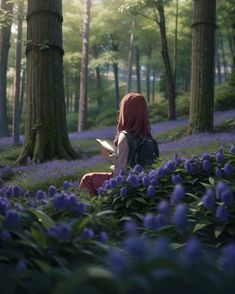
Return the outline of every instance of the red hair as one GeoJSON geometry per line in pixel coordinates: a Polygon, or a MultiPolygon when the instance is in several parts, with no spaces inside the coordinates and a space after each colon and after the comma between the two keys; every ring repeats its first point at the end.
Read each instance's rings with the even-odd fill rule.
{"type": "Polygon", "coordinates": [[[121,101],[120,106],[120,110],[117,127],[117,134],[114,142],[117,146],[118,138],[119,134],[124,130],[131,133],[134,137],[146,137],[151,135],[150,124],[148,114],[147,105],[145,99],[141,94],[137,93],[130,93],[125,95],[121,101]]]}

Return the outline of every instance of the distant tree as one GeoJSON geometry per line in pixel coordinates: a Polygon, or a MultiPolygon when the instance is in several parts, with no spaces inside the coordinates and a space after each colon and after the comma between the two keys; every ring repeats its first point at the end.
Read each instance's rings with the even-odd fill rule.
{"type": "Polygon", "coordinates": [[[8,56],[8,54],[10,47],[10,41],[12,21],[12,17],[14,2],[6,0],[1,0],[1,8],[4,13],[3,21],[0,25],[0,137],[8,136],[9,134],[8,126],[7,111],[7,101],[6,97],[7,79],[8,56]]]}
{"type": "Polygon", "coordinates": [[[214,67],[215,45],[216,14],[216,0],[194,0],[193,22],[192,27],[192,65],[191,88],[190,114],[189,123],[189,133],[193,133],[209,131],[213,131],[213,119],[214,85],[214,67]]]}
{"type": "Polygon", "coordinates": [[[130,92],[131,92],[132,74],[133,61],[134,49],[134,37],[135,23],[136,21],[134,17],[131,23],[130,38],[129,44],[128,57],[128,70],[127,81],[126,90],[126,94],[130,92]]]}
{"type": "Polygon", "coordinates": [[[85,8],[84,13],[83,32],[83,36],[82,57],[82,61],[80,79],[80,91],[79,112],[79,118],[78,131],[82,131],[86,129],[87,127],[87,94],[88,72],[88,60],[89,40],[90,20],[91,0],[84,0],[84,4],[85,8]]]}
{"type": "Polygon", "coordinates": [[[22,152],[16,162],[21,164],[26,162],[28,157],[35,161],[39,160],[40,162],[54,158],[60,158],[71,159],[76,157],[76,153],[72,148],[69,141],[66,126],[66,116],[64,96],[63,73],[63,61],[62,34],[62,0],[50,0],[42,1],[28,0],[28,11],[27,20],[28,24],[27,35],[27,46],[26,50],[27,58],[26,121],[25,140],[22,152]]]}

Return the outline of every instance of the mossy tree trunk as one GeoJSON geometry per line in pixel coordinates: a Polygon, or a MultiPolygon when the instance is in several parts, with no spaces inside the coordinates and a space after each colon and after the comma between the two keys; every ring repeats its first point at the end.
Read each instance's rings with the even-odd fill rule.
{"type": "Polygon", "coordinates": [[[27,57],[26,105],[26,122],[25,141],[23,149],[19,158],[17,159],[16,164],[24,164],[29,156],[34,161],[39,160],[40,162],[56,158],[60,158],[71,159],[76,157],[76,153],[71,146],[68,137],[66,125],[66,118],[63,77],[63,59],[62,36],[62,0],[42,0],[38,1],[32,0],[28,0],[28,10],[27,21],[28,25],[27,34],[27,38],[28,42],[26,51],[27,57]]]}
{"type": "Polygon", "coordinates": [[[191,88],[190,115],[188,132],[193,133],[209,131],[209,132],[213,130],[213,116],[214,94],[214,67],[215,45],[216,14],[216,0],[194,0],[194,8],[192,30],[192,65],[191,88]]]}
{"type": "Polygon", "coordinates": [[[6,0],[2,0],[1,3],[1,10],[2,8],[6,12],[8,16],[6,25],[0,28],[0,137],[9,136],[8,124],[7,113],[7,100],[6,96],[7,80],[7,70],[8,58],[8,54],[10,47],[10,38],[11,32],[12,20],[11,15],[12,17],[14,3],[10,1],[6,0]]]}

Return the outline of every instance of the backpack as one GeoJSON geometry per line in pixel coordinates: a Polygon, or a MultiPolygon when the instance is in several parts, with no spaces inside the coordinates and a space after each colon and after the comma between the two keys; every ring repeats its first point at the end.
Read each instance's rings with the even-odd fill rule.
{"type": "Polygon", "coordinates": [[[159,157],[159,150],[157,141],[154,138],[150,137],[138,137],[136,138],[132,135],[126,131],[122,131],[127,138],[128,142],[129,150],[128,160],[127,165],[132,168],[137,164],[139,164],[143,167],[147,167],[152,165],[155,160],[159,157]]]}

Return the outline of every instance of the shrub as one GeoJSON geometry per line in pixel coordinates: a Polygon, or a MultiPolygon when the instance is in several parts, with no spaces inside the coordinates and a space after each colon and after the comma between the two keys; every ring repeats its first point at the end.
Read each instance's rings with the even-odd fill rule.
{"type": "Polygon", "coordinates": [[[97,127],[111,126],[116,124],[117,122],[117,113],[116,109],[112,108],[112,109],[110,108],[103,111],[97,115],[97,112],[96,115],[95,124],[93,124],[97,127]]]}
{"type": "Polygon", "coordinates": [[[159,101],[153,102],[148,106],[148,110],[151,123],[159,122],[160,121],[167,118],[168,110],[167,101],[162,99],[159,101]]]}
{"type": "Polygon", "coordinates": [[[184,116],[189,115],[190,102],[190,98],[189,93],[184,93],[180,95],[176,98],[176,104],[177,116],[184,116]]]}
{"type": "Polygon", "coordinates": [[[231,109],[235,108],[235,87],[233,87],[228,84],[225,84],[221,85],[217,85],[215,88],[215,104],[214,106],[215,110],[220,111],[231,109]]]}

